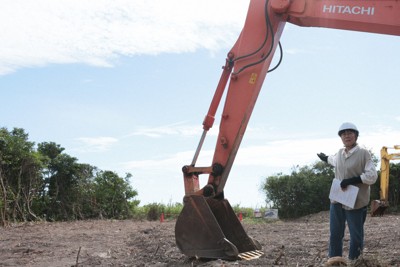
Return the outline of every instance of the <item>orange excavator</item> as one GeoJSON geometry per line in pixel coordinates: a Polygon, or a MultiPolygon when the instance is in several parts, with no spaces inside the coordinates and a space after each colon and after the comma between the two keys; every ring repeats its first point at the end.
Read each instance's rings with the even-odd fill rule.
{"type": "Polygon", "coordinates": [[[371,216],[383,216],[384,212],[389,206],[388,196],[389,188],[390,160],[400,160],[400,153],[388,153],[388,149],[395,149],[400,150],[400,145],[396,145],[392,147],[382,147],[380,153],[381,157],[380,188],[380,200],[375,200],[371,202],[371,216]]]}
{"type": "Polygon", "coordinates": [[[273,57],[286,23],[291,23],[301,26],[330,28],[393,35],[400,36],[400,1],[396,0],[250,0],[247,17],[238,39],[228,54],[218,85],[203,123],[203,132],[191,163],[182,168],[184,180],[185,195],[183,199],[183,208],[177,219],[175,227],[175,237],[177,246],[182,253],[190,257],[231,260],[256,258],[263,254],[261,246],[254,238],[248,236],[228,201],[224,196],[224,188],[233,164],[261,88],[270,66],[273,57]],[[195,166],[208,130],[213,126],[216,112],[224,94],[225,102],[222,112],[214,155],[210,166],[195,166]],[[199,176],[203,174],[208,175],[208,182],[204,187],[200,187],[199,176]],[[229,86],[225,93],[228,82],[229,86]]]}

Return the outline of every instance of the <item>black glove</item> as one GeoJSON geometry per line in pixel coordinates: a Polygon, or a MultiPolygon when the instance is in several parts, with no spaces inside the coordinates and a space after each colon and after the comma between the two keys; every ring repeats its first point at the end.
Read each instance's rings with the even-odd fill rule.
{"type": "Polygon", "coordinates": [[[328,158],[329,157],[324,154],[324,153],[320,153],[316,155],[322,160],[322,161],[327,162],[328,158]]]}
{"type": "Polygon", "coordinates": [[[359,176],[355,177],[354,177],[342,180],[341,185],[340,183],[341,188],[345,188],[349,185],[353,185],[357,184],[362,183],[361,177],[359,176]]]}

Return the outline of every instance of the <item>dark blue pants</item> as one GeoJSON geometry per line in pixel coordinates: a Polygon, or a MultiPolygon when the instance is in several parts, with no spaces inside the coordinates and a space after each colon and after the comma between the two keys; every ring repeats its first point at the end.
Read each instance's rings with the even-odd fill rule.
{"type": "Polygon", "coordinates": [[[364,224],[366,219],[367,213],[367,207],[362,208],[353,210],[346,210],[342,208],[342,204],[336,203],[331,203],[330,208],[330,230],[329,253],[329,257],[342,256],[343,244],[343,240],[345,231],[346,221],[349,229],[350,236],[349,259],[352,260],[357,259],[360,255],[363,249],[364,241],[364,224]]]}

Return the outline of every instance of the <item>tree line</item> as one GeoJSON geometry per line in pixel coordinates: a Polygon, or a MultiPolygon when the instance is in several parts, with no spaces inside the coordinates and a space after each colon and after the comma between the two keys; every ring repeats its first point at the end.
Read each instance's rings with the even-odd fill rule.
{"type": "Polygon", "coordinates": [[[15,128],[11,130],[0,128],[0,224],[5,225],[11,222],[22,222],[42,219],[52,221],[97,218],[127,218],[131,215],[133,210],[140,202],[134,198],[139,194],[130,186],[129,179],[133,176],[128,173],[124,178],[111,171],[103,171],[88,164],[79,163],[78,159],[65,153],[63,147],[53,142],[44,142],[36,144],[28,140],[28,135],[23,128],[15,128]]]}
{"type": "MultiPolygon", "coordinates": [[[[121,177],[113,171],[103,171],[88,164],[79,163],[77,159],[65,153],[63,147],[53,142],[44,142],[36,144],[30,141],[24,129],[16,128],[9,130],[5,128],[0,128],[0,225],[6,225],[11,222],[21,222],[41,220],[54,221],[110,218],[121,219],[137,217],[141,219],[157,220],[161,213],[179,214],[183,203],[178,203],[166,205],[154,203],[139,207],[138,192],[130,186],[131,173],[121,177]]],[[[311,165],[294,167],[289,175],[280,173],[265,178],[261,189],[265,195],[266,204],[273,208],[279,209],[279,217],[283,219],[288,218],[294,218],[329,209],[329,191],[334,174],[332,166],[320,161],[311,165]]],[[[390,163],[389,194],[390,211],[400,211],[400,164],[390,163]]],[[[371,199],[379,199],[380,179],[378,174],[378,180],[371,188],[371,199]]],[[[235,211],[242,211],[244,207],[234,206],[235,211]]],[[[379,160],[373,155],[375,165],[379,160]]]]}
{"type": "MultiPolygon", "coordinates": [[[[291,174],[284,174],[280,173],[272,176],[266,177],[262,186],[262,191],[265,193],[267,202],[272,203],[272,207],[279,209],[279,218],[295,218],[315,213],[322,211],[329,210],[330,201],[328,197],[333,177],[334,177],[334,170],[332,166],[318,160],[316,163],[306,166],[297,166],[293,168],[291,174]]],[[[390,163],[389,192],[388,197],[389,207],[387,212],[400,212],[400,164],[390,163]]],[[[371,185],[371,200],[380,200],[380,171],[378,168],[378,178],[375,184],[371,185]]],[[[379,162],[375,155],[373,155],[373,160],[375,165],[379,162]]]]}

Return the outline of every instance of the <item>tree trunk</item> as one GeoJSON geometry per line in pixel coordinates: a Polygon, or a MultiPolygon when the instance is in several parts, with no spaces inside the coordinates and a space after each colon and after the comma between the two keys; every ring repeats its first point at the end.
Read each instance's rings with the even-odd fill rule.
{"type": "Polygon", "coordinates": [[[2,173],[2,170],[0,166],[0,180],[2,196],[1,200],[3,203],[2,207],[0,210],[0,216],[1,222],[0,222],[2,226],[7,226],[8,224],[8,218],[7,211],[8,207],[7,202],[7,192],[2,173]]]}

